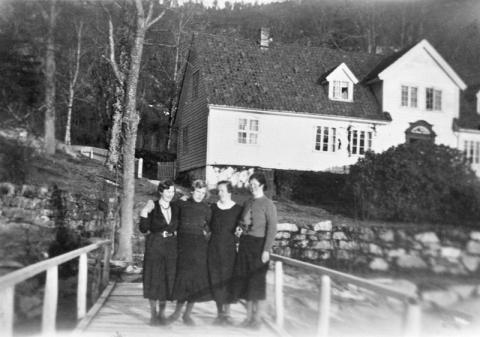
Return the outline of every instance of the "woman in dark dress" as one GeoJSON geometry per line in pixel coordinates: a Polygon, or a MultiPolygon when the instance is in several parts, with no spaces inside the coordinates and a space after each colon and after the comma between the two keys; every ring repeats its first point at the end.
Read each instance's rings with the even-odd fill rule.
{"type": "Polygon", "coordinates": [[[155,325],[166,323],[165,314],[166,301],[171,299],[174,283],[176,271],[177,245],[176,233],[177,225],[177,210],[174,204],[170,203],[175,193],[175,187],[171,181],[165,181],[158,185],[159,200],[155,202],[150,199],[141,211],[139,228],[142,233],[148,233],[146,237],[143,268],[143,297],[149,299],[151,312],[151,317],[150,324],[155,325]]]}
{"type": "Polygon", "coordinates": [[[210,223],[211,235],[208,250],[208,263],[209,275],[213,298],[216,302],[218,315],[214,323],[220,325],[227,324],[231,324],[231,319],[229,316],[229,303],[233,301],[232,290],[232,281],[236,252],[235,231],[243,208],[231,200],[232,187],[231,183],[227,181],[221,181],[217,185],[219,201],[211,206],[212,212],[212,218],[210,223]]]}
{"type": "Polygon", "coordinates": [[[240,239],[239,248],[234,275],[234,287],[236,297],[247,300],[247,315],[246,319],[241,325],[252,328],[259,328],[260,324],[261,312],[260,301],[265,300],[266,296],[266,275],[268,268],[268,262],[270,258],[270,251],[273,244],[277,229],[277,215],[276,208],[272,201],[264,195],[264,190],[267,186],[265,176],[260,173],[254,173],[249,177],[250,189],[252,194],[252,198],[246,201],[241,217],[241,224],[244,231],[240,239]]]}
{"type": "Polygon", "coordinates": [[[173,293],[173,297],[177,302],[175,311],[168,319],[169,324],[180,317],[183,306],[187,302],[186,310],[183,315],[184,324],[191,325],[195,324],[191,316],[191,312],[195,302],[207,301],[211,300],[211,294],[209,284],[207,264],[207,254],[209,230],[209,225],[211,217],[211,212],[210,208],[206,202],[204,202],[207,190],[206,184],[200,180],[195,180],[192,185],[193,190],[192,197],[186,201],[179,200],[178,205],[179,213],[177,273],[173,293]]]}

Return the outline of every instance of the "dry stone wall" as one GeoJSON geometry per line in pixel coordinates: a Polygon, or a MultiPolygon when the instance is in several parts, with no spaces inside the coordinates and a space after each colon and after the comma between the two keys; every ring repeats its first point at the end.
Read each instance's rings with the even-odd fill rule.
{"type": "MultiPolygon", "coordinates": [[[[50,186],[17,185],[7,182],[0,182],[0,276],[15,270],[45,259],[53,255],[61,254],[101,238],[109,238],[117,222],[118,203],[116,198],[107,191],[93,191],[89,194],[73,193],[50,186]]],[[[17,285],[16,290],[16,295],[18,302],[15,313],[15,321],[19,324],[41,315],[42,301],[42,294],[40,290],[43,286],[41,277],[34,277],[17,285]]],[[[69,264],[65,264],[60,267],[61,297],[76,293],[76,262],[69,264]]],[[[99,266],[102,256],[99,252],[89,254],[89,293],[91,301],[95,300],[98,296],[98,284],[100,275],[99,266]]]]}
{"type": "Polygon", "coordinates": [[[294,224],[285,223],[279,224],[279,230],[276,236],[274,252],[278,254],[328,266],[341,266],[352,270],[393,271],[428,271],[437,274],[465,275],[472,274],[480,274],[480,230],[473,230],[444,226],[439,227],[409,226],[396,227],[390,226],[363,226],[333,225],[331,220],[326,220],[300,228],[294,224]]]}

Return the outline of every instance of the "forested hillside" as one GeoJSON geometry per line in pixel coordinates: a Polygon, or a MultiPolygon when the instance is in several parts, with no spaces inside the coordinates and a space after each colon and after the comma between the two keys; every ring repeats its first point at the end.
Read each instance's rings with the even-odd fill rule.
{"type": "MultiPolygon", "coordinates": [[[[191,3],[169,9],[164,18],[148,31],[145,45],[137,99],[141,118],[140,132],[149,132],[167,126],[188,44],[193,32],[203,32],[247,39],[259,40],[259,27],[269,27],[273,43],[320,46],[372,53],[390,53],[424,38],[428,39],[453,66],[469,84],[480,82],[480,31],[479,26],[480,2],[476,0],[299,0],[265,5],[253,5],[229,2],[223,9],[206,8],[202,4],[191,3]]],[[[113,42],[116,53],[113,57],[121,67],[128,68],[128,54],[134,30],[134,19],[128,0],[108,1],[58,1],[57,8],[55,34],[56,128],[57,139],[64,140],[66,124],[71,124],[71,143],[107,147],[112,118],[116,102],[115,76],[112,67],[110,46],[113,42]],[[71,123],[66,117],[71,106],[71,123]],[[72,84],[77,69],[76,83],[72,84]],[[112,29],[109,35],[109,21],[112,29]]],[[[0,73],[0,122],[5,125],[23,125],[41,134],[43,130],[44,88],[44,64],[46,45],[47,22],[41,8],[44,1],[10,1],[0,3],[0,73]]]]}

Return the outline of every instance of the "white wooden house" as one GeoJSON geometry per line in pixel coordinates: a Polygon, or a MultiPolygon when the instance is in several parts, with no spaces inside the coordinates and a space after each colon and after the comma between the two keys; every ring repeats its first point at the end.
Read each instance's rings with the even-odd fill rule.
{"type": "Polygon", "coordinates": [[[467,88],[466,84],[428,41],[424,40],[389,57],[339,51],[325,48],[282,45],[268,46],[269,38],[259,43],[225,37],[199,34],[194,37],[184,72],[174,125],[177,137],[178,172],[204,178],[213,186],[219,179],[231,178],[235,184],[242,185],[253,168],[317,171],[345,171],[369,150],[379,152],[401,143],[425,139],[464,150],[480,176],[480,109],[478,87],[467,88]]]}

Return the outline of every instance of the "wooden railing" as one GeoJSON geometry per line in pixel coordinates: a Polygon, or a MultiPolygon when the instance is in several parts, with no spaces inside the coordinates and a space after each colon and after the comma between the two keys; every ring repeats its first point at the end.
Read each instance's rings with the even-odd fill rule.
{"type": "Polygon", "coordinates": [[[110,240],[104,240],[78,249],[32,265],[10,273],[0,278],[0,330],[3,337],[10,337],[13,333],[14,303],[15,285],[43,272],[47,271],[44,295],[42,318],[42,334],[48,336],[54,334],[55,330],[57,309],[58,291],[58,266],[73,259],[79,257],[78,279],[77,290],[77,319],[81,319],[85,316],[87,307],[87,288],[88,264],[87,253],[105,246],[103,260],[102,285],[105,286],[109,280],[109,264],[111,251],[110,246],[110,240]]]}
{"type": "Polygon", "coordinates": [[[374,292],[379,295],[396,299],[404,303],[403,336],[416,337],[420,335],[420,329],[421,311],[418,296],[414,293],[409,293],[400,291],[374,282],[369,280],[308,263],[274,254],[270,256],[275,263],[275,299],[276,323],[278,327],[283,328],[285,315],[284,311],[283,288],[283,264],[296,267],[308,272],[321,275],[321,288],[319,298],[319,315],[317,325],[316,336],[321,337],[326,337],[329,335],[330,318],[331,294],[331,278],[338,281],[355,285],[361,288],[367,289],[374,292]]]}

